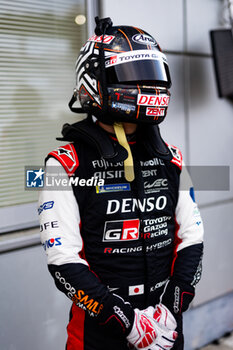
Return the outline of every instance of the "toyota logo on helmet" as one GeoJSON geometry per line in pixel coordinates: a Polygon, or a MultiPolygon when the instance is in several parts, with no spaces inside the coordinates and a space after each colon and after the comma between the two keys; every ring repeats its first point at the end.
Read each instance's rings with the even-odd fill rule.
{"type": "Polygon", "coordinates": [[[101,121],[107,124],[112,124],[116,121],[121,122],[141,123],[158,124],[163,121],[166,115],[170,97],[169,89],[171,85],[169,69],[166,57],[162,52],[158,44],[154,38],[143,30],[129,26],[112,26],[112,22],[110,18],[100,19],[96,16],[96,25],[95,34],[88,39],[81,49],[76,64],[76,88],[69,105],[72,111],[79,113],[85,112],[93,115],[101,121]],[[72,106],[78,99],[82,108],[76,108],[72,106]]]}

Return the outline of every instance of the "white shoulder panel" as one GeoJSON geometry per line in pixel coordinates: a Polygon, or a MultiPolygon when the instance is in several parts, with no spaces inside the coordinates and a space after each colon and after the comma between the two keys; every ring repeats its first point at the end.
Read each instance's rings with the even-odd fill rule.
{"type": "MultiPolygon", "coordinates": [[[[85,260],[80,258],[79,254],[83,248],[83,243],[79,228],[80,220],[79,208],[71,187],[61,190],[55,190],[43,189],[39,195],[39,205],[38,210],[40,222],[40,227],[41,241],[47,255],[48,260],[48,264],[53,264],[60,265],[68,263],[82,263],[88,266],[88,264],[85,260]]],[[[48,166],[54,166],[64,178],[68,179],[68,175],[60,163],[55,158],[49,158],[46,164],[46,170],[48,166]]]]}
{"type": "Polygon", "coordinates": [[[194,200],[193,186],[190,177],[186,168],[183,163],[180,179],[180,185],[178,201],[176,209],[176,221],[179,226],[178,233],[178,237],[180,241],[177,251],[189,246],[203,242],[203,236],[204,232],[203,225],[199,210],[197,205],[194,200]]]}

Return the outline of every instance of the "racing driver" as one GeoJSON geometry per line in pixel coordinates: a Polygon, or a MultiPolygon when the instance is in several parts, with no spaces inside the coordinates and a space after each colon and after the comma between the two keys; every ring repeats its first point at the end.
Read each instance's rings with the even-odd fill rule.
{"type": "Polygon", "coordinates": [[[158,124],[165,119],[169,102],[171,82],[167,60],[155,39],[143,30],[128,26],[113,26],[110,18],[99,19],[97,16],[95,33],[82,47],[76,65],[76,88],[69,104],[71,110],[78,113],[87,113],[87,118],[72,125],[64,124],[62,132],[63,145],[49,153],[46,159],[47,176],[49,167],[55,166],[70,184],[69,189],[43,189],[40,194],[39,209],[41,240],[48,259],[48,267],[58,289],[66,294],[72,301],[66,350],[115,350],[140,349],[149,350],[183,349],[182,313],[187,310],[195,294],[195,286],[200,279],[203,244],[203,230],[202,221],[195,200],[191,181],[183,164],[182,155],[179,149],[164,142],[160,134],[158,124]],[[88,186],[88,180],[95,178],[100,182],[88,186]],[[82,107],[73,106],[77,100],[82,107]],[[80,179],[78,183],[69,180],[80,179]]]}

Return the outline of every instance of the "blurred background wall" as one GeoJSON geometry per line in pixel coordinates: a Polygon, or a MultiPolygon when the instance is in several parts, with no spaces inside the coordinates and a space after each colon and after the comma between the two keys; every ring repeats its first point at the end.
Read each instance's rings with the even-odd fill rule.
{"type": "MultiPolygon", "coordinates": [[[[44,253],[39,243],[38,228],[20,232],[15,230],[37,226],[35,211],[35,193],[24,194],[24,165],[43,164],[43,159],[47,152],[59,144],[54,141],[65,121],[76,120],[76,116],[69,113],[67,106],[74,84],[74,64],[80,46],[92,32],[94,15],[98,14],[103,17],[110,16],[115,24],[133,25],[141,28],[153,35],[167,55],[173,84],[171,90],[172,96],[166,120],[161,126],[162,135],[166,141],[181,148],[187,165],[228,165],[232,171],[233,125],[233,105],[230,100],[218,98],[209,34],[209,30],[229,25],[226,4],[223,0],[113,0],[91,1],[72,0],[61,2],[28,0],[11,2],[0,0],[2,29],[0,42],[3,47],[2,64],[4,75],[0,105],[1,162],[0,175],[3,186],[0,212],[4,234],[0,235],[0,296],[0,347],[5,350],[42,349],[64,349],[66,335],[65,331],[70,303],[55,287],[47,271],[44,253]],[[9,171],[14,181],[20,166],[21,179],[16,188],[9,197],[9,171]],[[77,25],[74,21],[77,15],[84,15],[87,21],[82,25],[77,25]],[[17,47],[12,56],[11,45],[17,47]],[[6,199],[13,198],[10,204],[6,199]],[[48,76],[52,69],[52,77],[48,76]]],[[[232,233],[233,199],[231,170],[230,175],[230,191],[196,191],[196,198],[199,205],[205,226],[205,249],[202,280],[197,287],[196,297],[191,308],[185,315],[186,350],[194,350],[233,329],[233,245],[232,233]]]]}

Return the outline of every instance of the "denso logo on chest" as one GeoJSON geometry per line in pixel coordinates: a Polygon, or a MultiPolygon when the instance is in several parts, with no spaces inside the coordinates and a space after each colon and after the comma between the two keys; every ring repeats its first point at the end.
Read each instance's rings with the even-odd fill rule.
{"type": "Polygon", "coordinates": [[[107,208],[106,213],[107,215],[119,213],[130,213],[138,211],[143,212],[150,212],[154,210],[162,210],[166,207],[167,203],[167,197],[165,196],[160,196],[156,198],[154,197],[143,198],[142,200],[134,198],[124,198],[120,200],[112,199],[114,200],[108,200],[107,208]]]}
{"type": "Polygon", "coordinates": [[[133,220],[129,220],[109,221],[105,222],[105,225],[103,238],[103,242],[112,242],[127,241],[138,240],[139,238],[139,226],[140,222],[139,219],[131,219],[133,220]]]}

